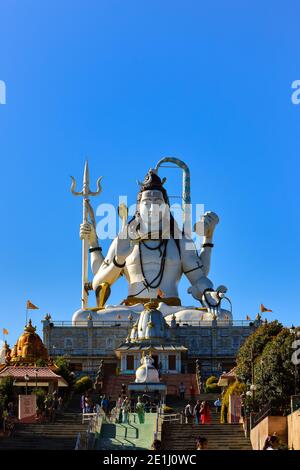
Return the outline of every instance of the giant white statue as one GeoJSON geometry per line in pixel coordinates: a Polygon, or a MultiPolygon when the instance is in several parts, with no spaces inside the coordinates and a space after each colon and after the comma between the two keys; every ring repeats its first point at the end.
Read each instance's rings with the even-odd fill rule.
{"type": "Polygon", "coordinates": [[[224,286],[214,287],[212,282],[208,277],[210,266],[214,230],[220,219],[214,212],[206,212],[200,221],[194,225],[199,232],[199,223],[203,224],[204,234],[201,252],[198,253],[192,240],[184,230],[180,229],[171,212],[168,194],[164,186],[165,180],[158,176],[158,167],[164,161],[171,161],[183,168],[185,177],[183,199],[189,203],[189,177],[187,165],[177,159],[169,157],[160,161],[155,169],[150,169],[139,189],[135,215],[131,220],[127,221],[127,214],[123,214],[123,226],[121,231],[112,242],[107,254],[103,256],[96,232],[95,225],[85,219],[80,228],[80,238],[89,245],[91,269],[93,274],[92,287],[96,293],[99,310],[82,308],[73,315],[73,324],[90,319],[94,321],[104,321],[127,320],[128,316],[136,321],[146,302],[157,298],[158,308],[169,323],[175,317],[178,322],[196,321],[203,322],[214,320],[231,321],[231,313],[221,307],[221,301],[227,290],[224,286]],[[118,305],[103,305],[107,299],[110,289],[123,274],[126,278],[128,286],[128,296],[118,305]],[[184,274],[191,284],[188,291],[197,302],[196,306],[182,306],[178,291],[179,281],[184,274]]]}

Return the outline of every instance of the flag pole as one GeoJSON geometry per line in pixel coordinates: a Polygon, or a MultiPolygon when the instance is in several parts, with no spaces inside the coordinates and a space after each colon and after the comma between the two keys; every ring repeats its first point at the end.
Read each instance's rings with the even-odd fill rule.
{"type": "Polygon", "coordinates": [[[25,326],[27,326],[28,314],[28,307],[26,307],[26,322],[25,326]]]}

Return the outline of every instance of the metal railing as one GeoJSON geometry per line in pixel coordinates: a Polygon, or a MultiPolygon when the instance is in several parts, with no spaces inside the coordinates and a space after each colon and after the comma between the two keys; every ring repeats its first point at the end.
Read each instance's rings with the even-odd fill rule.
{"type": "MultiPolygon", "coordinates": [[[[108,321],[92,320],[93,326],[120,327],[127,327],[133,323],[128,320],[112,321],[108,321]]],[[[88,325],[88,321],[74,321],[76,322],[68,321],[52,321],[51,323],[53,327],[85,327],[88,325]]]]}
{"type": "Polygon", "coordinates": [[[96,417],[97,415],[97,413],[87,413],[83,412],[82,415],[82,424],[84,424],[84,422],[89,421],[89,423],[91,419],[96,417]]]}
{"type": "Polygon", "coordinates": [[[250,430],[251,430],[257,425],[265,418],[271,413],[271,409],[269,405],[265,405],[258,413],[250,413],[250,430]]]}
{"type": "MultiPolygon", "coordinates": [[[[254,320],[221,320],[211,321],[202,320],[196,321],[179,321],[178,324],[181,327],[194,327],[192,326],[212,327],[216,326],[221,327],[240,326],[249,327],[251,322],[253,324],[254,320]]],[[[93,326],[103,327],[126,328],[133,324],[128,320],[112,321],[108,321],[92,320],[93,326]]],[[[55,327],[85,327],[88,325],[88,321],[76,321],[74,322],[70,321],[52,321],[51,324],[55,327]]]]}

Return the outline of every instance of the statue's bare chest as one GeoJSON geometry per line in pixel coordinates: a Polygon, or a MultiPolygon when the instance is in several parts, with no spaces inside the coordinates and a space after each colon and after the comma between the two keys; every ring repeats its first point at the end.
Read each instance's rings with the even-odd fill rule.
{"type": "Polygon", "coordinates": [[[134,265],[139,264],[141,260],[144,265],[160,265],[164,259],[166,264],[176,266],[180,265],[180,258],[178,250],[175,244],[174,240],[169,240],[166,246],[164,244],[160,245],[156,242],[149,242],[135,246],[131,255],[127,258],[126,263],[127,267],[134,264],[134,265]]]}

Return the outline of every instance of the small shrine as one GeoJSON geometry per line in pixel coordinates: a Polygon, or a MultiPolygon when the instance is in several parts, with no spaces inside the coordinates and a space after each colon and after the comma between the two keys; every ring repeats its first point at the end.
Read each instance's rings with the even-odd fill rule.
{"type": "Polygon", "coordinates": [[[68,387],[67,383],[61,376],[56,373],[57,368],[49,357],[47,349],[39,336],[36,332],[36,327],[33,326],[30,319],[28,323],[25,327],[23,332],[12,349],[10,349],[9,345],[5,342],[2,354],[4,357],[4,363],[0,365],[0,381],[8,376],[13,377],[14,381],[14,386],[19,387],[26,387],[26,392],[29,387],[48,387],[48,391],[51,393],[59,387],[68,387]]]}
{"type": "Polygon", "coordinates": [[[120,363],[120,374],[132,374],[138,369],[145,355],[151,355],[154,366],[162,373],[172,373],[176,374],[181,372],[182,356],[187,353],[187,348],[172,342],[170,328],[160,310],[158,310],[158,302],[154,300],[144,304],[144,309],[134,324],[129,335],[124,343],[119,346],[115,351],[120,363]]]}

